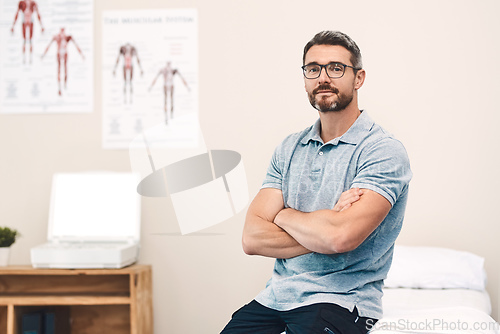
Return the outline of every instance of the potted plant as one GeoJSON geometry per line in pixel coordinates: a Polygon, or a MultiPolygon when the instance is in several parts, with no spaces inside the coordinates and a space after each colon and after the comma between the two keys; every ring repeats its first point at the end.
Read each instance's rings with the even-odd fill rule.
{"type": "Polygon", "coordinates": [[[10,250],[10,246],[16,241],[16,239],[19,235],[18,231],[14,229],[11,229],[7,227],[0,227],[0,266],[6,266],[8,263],[8,259],[10,250]]]}

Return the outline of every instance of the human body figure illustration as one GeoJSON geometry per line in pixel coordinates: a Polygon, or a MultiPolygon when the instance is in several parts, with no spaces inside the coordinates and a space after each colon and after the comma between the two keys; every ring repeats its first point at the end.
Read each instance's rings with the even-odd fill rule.
{"type": "Polygon", "coordinates": [[[59,95],[62,95],[61,88],[61,66],[64,66],[64,86],[66,89],[67,79],[67,65],[68,53],[67,46],[71,40],[84,60],[85,58],[82,52],[71,35],[66,35],[64,28],[61,28],[60,32],[52,38],[51,42],[50,42],[42,56],[42,60],[43,59],[50,47],[53,42],[56,42],[57,46],[57,52],[58,74],[58,81],[59,95]]]}
{"type": "Polygon", "coordinates": [[[165,120],[168,124],[168,109],[167,111],[168,100],[170,97],[170,117],[173,118],[174,108],[174,102],[173,98],[174,90],[174,76],[178,75],[188,90],[190,90],[188,84],[177,69],[173,68],[170,61],[168,61],[165,67],[160,70],[157,75],[153,81],[149,90],[152,89],[158,77],[162,75],[164,79],[164,102],[165,120]]]}
{"type": "Polygon", "coordinates": [[[138,64],[141,71],[141,77],[143,74],[143,72],[136,48],[129,43],[121,46],[119,52],[113,72],[113,75],[116,75],[116,69],[121,58],[123,55],[124,62],[123,67],[124,89],[124,102],[127,103],[127,92],[126,94],[127,86],[127,81],[129,85],[130,97],[130,102],[132,102],[132,97],[133,89],[132,85],[133,75],[133,63],[132,61],[135,56],[138,64]]]}
{"type": "Polygon", "coordinates": [[[31,64],[33,47],[32,45],[33,29],[33,15],[35,11],[41,26],[42,33],[44,32],[44,28],[42,23],[40,14],[38,8],[37,2],[30,0],[23,0],[19,1],[17,10],[15,16],[14,21],[11,28],[11,32],[14,33],[14,27],[16,23],[18,18],[19,12],[23,12],[22,27],[22,32],[24,41],[22,49],[23,53],[23,62],[26,62],[25,55],[26,47],[26,43],[28,39],[30,46],[30,62],[31,64]]]}

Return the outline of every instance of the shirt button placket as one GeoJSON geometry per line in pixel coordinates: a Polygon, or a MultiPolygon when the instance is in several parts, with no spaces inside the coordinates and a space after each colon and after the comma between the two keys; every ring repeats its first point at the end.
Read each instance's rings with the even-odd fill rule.
{"type": "Polygon", "coordinates": [[[315,158],[313,155],[313,159],[311,162],[311,171],[314,175],[315,174],[321,171],[322,164],[321,160],[322,162],[321,156],[324,154],[322,150],[323,148],[322,146],[317,147],[317,149],[315,158]]]}

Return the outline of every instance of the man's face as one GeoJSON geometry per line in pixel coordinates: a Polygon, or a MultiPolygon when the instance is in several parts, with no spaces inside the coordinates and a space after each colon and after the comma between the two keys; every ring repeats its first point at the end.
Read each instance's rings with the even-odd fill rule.
{"type": "MultiPolygon", "coordinates": [[[[321,112],[336,111],[343,111],[352,101],[356,90],[361,87],[363,80],[359,81],[357,76],[352,68],[346,67],[343,77],[333,79],[328,76],[324,67],[319,77],[315,79],[310,79],[304,78],[305,82],[305,88],[312,106],[321,112]]],[[[341,46],[333,45],[314,45],[308,51],[305,58],[305,65],[313,63],[323,65],[333,62],[337,62],[352,66],[350,59],[351,54],[348,50],[341,46]]]]}

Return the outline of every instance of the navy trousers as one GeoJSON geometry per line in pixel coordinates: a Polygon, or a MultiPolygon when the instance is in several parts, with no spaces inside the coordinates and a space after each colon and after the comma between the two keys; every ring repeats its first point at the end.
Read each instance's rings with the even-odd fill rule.
{"type": "Polygon", "coordinates": [[[222,331],[221,334],[279,334],[286,330],[286,334],[366,334],[375,324],[377,320],[372,318],[360,317],[356,308],[351,312],[347,309],[334,304],[322,303],[301,307],[288,311],[278,311],[265,307],[254,300],[241,308],[234,313],[231,320],[222,331]]]}

